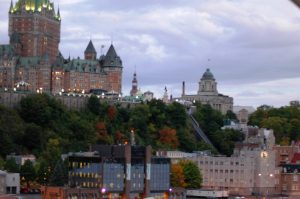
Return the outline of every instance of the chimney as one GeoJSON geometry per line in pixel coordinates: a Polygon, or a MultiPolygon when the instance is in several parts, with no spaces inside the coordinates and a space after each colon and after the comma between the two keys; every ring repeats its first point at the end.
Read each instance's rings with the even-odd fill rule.
{"type": "Polygon", "coordinates": [[[182,96],[185,96],[185,81],[183,81],[182,84],[182,96]]]}

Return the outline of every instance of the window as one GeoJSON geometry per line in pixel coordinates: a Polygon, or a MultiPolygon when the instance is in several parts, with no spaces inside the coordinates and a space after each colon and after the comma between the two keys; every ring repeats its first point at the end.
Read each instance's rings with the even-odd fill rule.
{"type": "Polygon", "coordinates": [[[298,181],[298,175],[294,174],[296,175],[293,175],[293,181],[296,181],[294,182],[298,181]]]}

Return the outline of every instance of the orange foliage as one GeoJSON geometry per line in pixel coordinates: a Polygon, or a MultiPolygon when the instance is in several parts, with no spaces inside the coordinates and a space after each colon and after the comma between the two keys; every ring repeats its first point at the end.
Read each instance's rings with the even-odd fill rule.
{"type": "Polygon", "coordinates": [[[116,116],[117,111],[115,107],[116,106],[109,106],[107,110],[108,117],[110,121],[114,120],[116,116]]]}
{"type": "Polygon", "coordinates": [[[102,137],[107,136],[107,132],[106,127],[104,122],[97,122],[96,125],[96,130],[99,136],[102,137]]]}
{"type": "Polygon", "coordinates": [[[186,187],[187,184],[185,182],[185,177],[183,167],[179,164],[172,164],[171,167],[171,186],[174,187],[186,187]]]}
{"type": "Polygon", "coordinates": [[[159,141],[163,144],[166,144],[170,146],[174,149],[175,149],[179,146],[179,142],[176,134],[176,130],[174,129],[169,128],[165,128],[160,131],[160,137],[159,141]]]}

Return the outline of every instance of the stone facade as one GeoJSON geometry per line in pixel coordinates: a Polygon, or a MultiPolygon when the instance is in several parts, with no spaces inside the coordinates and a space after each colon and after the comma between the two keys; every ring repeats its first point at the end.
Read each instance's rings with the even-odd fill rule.
{"type": "Polygon", "coordinates": [[[257,129],[247,134],[244,142],[236,144],[233,155],[230,157],[203,155],[192,156],[185,158],[195,162],[199,167],[203,175],[203,188],[215,190],[228,190],[231,195],[237,195],[250,196],[248,195],[267,196],[277,194],[275,190],[275,175],[276,171],[275,162],[275,151],[273,150],[275,139],[272,130],[262,129],[257,129]]]}
{"type": "Polygon", "coordinates": [[[213,75],[208,68],[205,73],[203,75],[199,83],[199,87],[198,92],[196,95],[186,95],[185,90],[185,82],[183,82],[182,94],[181,99],[184,100],[194,102],[200,102],[203,104],[207,104],[211,105],[211,107],[223,113],[225,115],[228,110],[232,111],[233,107],[233,98],[218,93],[217,88],[217,83],[213,75]]]}
{"type": "Polygon", "coordinates": [[[47,0],[18,0],[15,5],[12,2],[9,11],[9,31],[10,43],[6,45],[0,45],[0,88],[5,89],[14,89],[33,92],[51,92],[55,94],[62,92],[87,93],[91,90],[100,89],[113,93],[121,94],[122,78],[122,61],[117,54],[112,44],[106,54],[97,59],[97,53],[91,40],[84,52],[85,58],[79,59],[64,58],[59,51],[61,21],[60,10],[54,11],[54,4],[47,0]]]}

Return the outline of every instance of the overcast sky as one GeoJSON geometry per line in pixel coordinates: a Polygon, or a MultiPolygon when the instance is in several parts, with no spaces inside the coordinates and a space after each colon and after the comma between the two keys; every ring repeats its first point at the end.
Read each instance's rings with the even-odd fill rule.
{"type": "MultiPolygon", "coordinates": [[[[61,38],[60,49],[65,57],[83,57],[83,53],[91,37],[100,57],[101,51],[101,45],[105,45],[105,53],[112,41],[123,62],[123,94],[128,95],[130,90],[132,77],[136,66],[139,87],[143,91],[152,90],[158,98],[162,97],[165,85],[174,97],[181,95],[181,87],[182,81],[186,81],[186,89],[188,94],[197,93],[199,81],[206,68],[210,68],[218,83],[218,89],[220,93],[234,97],[234,104],[258,106],[264,104],[276,106],[286,105],[292,100],[300,100],[300,10],[287,0],[128,0],[53,0],[57,9],[58,3],[62,15],[61,38]]],[[[8,10],[11,0],[0,0],[0,44],[8,43],[8,10]]]]}

